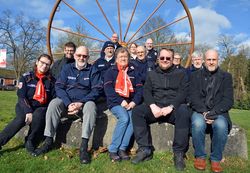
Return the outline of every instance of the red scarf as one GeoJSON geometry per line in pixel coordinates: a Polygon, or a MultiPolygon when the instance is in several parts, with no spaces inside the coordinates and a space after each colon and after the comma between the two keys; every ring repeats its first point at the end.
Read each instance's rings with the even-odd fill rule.
{"type": "Polygon", "coordinates": [[[115,90],[120,96],[124,97],[129,98],[129,96],[130,92],[134,92],[134,90],[130,79],[128,75],[127,76],[128,67],[125,67],[125,68],[117,64],[118,72],[119,70],[116,80],[115,90]]]}
{"type": "Polygon", "coordinates": [[[39,81],[37,82],[35,94],[34,93],[33,99],[38,101],[39,102],[41,103],[39,104],[46,104],[47,102],[47,95],[44,85],[42,81],[42,78],[46,75],[42,74],[41,74],[37,72],[36,73],[35,75],[37,75],[35,76],[39,78],[39,81]]]}

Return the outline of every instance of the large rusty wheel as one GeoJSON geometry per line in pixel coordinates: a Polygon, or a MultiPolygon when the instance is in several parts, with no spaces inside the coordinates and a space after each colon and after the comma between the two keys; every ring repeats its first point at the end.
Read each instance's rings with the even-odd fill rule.
{"type": "MultiPolygon", "coordinates": [[[[106,1],[106,5],[101,1],[89,1],[82,6],[78,6],[71,1],[61,0],[56,0],[55,4],[51,12],[47,30],[47,48],[50,55],[52,55],[51,42],[51,32],[63,32],[68,33],[82,37],[99,42],[104,42],[105,40],[109,40],[111,36],[114,32],[118,33],[120,40],[118,41],[124,45],[150,37],[151,34],[158,32],[166,28],[174,27],[178,27],[178,24],[185,22],[188,27],[186,27],[185,32],[187,36],[187,41],[183,42],[169,42],[155,43],[155,47],[182,46],[188,46],[188,55],[189,55],[194,51],[194,42],[195,38],[194,31],[194,27],[191,14],[184,0],[177,0],[165,1],[167,0],[152,1],[148,0],[148,2],[152,4],[152,8],[147,6],[145,9],[142,3],[146,1],[132,0],[121,1],[119,0],[114,0],[106,1]],[[88,35],[80,33],[74,32],[69,29],[60,28],[53,25],[53,20],[65,20],[65,23],[67,23],[67,19],[59,16],[66,12],[67,12],[67,15],[71,15],[75,18],[79,18],[84,24],[88,29],[86,31],[91,31],[88,35]],[[167,19],[164,17],[165,23],[164,25],[153,29],[149,32],[145,33],[140,33],[141,30],[148,22],[153,16],[165,14],[168,11],[170,11],[167,19]],[[135,15],[137,11],[138,11],[148,17],[144,19],[144,18],[139,21],[135,19],[135,15]],[[106,25],[104,26],[98,26],[98,23],[94,22],[96,17],[101,18],[105,21],[106,25]],[[123,10],[131,12],[125,16],[128,21],[124,25],[120,14],[123,14],[123,10]],[[112,12],[104,13],[107,8],[107,3],[114,9],[112,12]],[[183,11],[183,16],[176,18],[177,14],[174,14],[175,11],[183,11]],[[130,3],[131,8],[127,9],[129,8],[123,3],[130,3]],[[93,13],[85,12],[91,8],[93,13]],[[134,31],[130,35],[128,34],[130,31],[134,31]],[[172,10],[168,8],[168,5],[171,6],[172,10]],[[123,4],[126,8],[122,8],[123,4]],[[143,12],[146,9],[148,11],[143,12]],[[121,32],[125,30],[125,33],[121,32]],[[116,18],[113,16],[116,15],[116,18]]],[[[191,60],[189,56],[187,57],[186,66],[190,65],[191,60]]],[[[72,20],[69,22],[72,23],[72,20]]]]}

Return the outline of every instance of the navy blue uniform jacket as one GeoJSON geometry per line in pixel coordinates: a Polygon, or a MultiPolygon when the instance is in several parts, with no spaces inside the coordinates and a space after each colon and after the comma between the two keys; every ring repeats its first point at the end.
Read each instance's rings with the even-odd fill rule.
{"type": "Polygon", "coordinates": [[[70,63],[72,64],[66,64],[63,68],[58,79],[57,79],[55,87],[56,91],[56,95],[61,99],[66,107],[71,103],[74,102],[80,102],[84,103],[88,101],[94,101],[98,98],[100,89],[101,89],[101,83],[100,76],[96,69],[97,68],[95,68],[89,64],[83,69],[79,70],[75,67],[75,63],[70,63]]]}
{"type": "Polygon", "coordinates": [[[109,108],[111,108],[118,105],[121,105],[122,101],[125,100],[128,102],[129,102],[133,101],[136,105],[140,104],[142,100],[142,85],[140,76],[136,70],[135,69],[134,65],[130,64],[128,68],[129,68],[127,72],[128,75],[130,79],[134,89],[134,93],[130,93],[130,97],[128,98],[123,97],[119,95],[119,94],[115,92],[115,88],[116,80],[118,73],[118,69],[116,65],[111,67],[105,74],[104,77],[104,90],[107,97],[107,104],[109,108]]]}
{"type": "Polygon", "coordinates": [[[33,71],[25,73],[20,77],[18,88],[19,87],[18,91],[17,92],[18,100],[17,104],[19,104],[21,108],[23,108],[25,114],[29,113],[33,113],[34,110],[39,107],[47,107],[51,99],[52,100],[54,98],[55,94],[54,86],[55,82],[55,80],[50,74],[43,78],[43,81],[45,88],[47,96],[47,103],[42,105],[41,103],[36,100],[33,99],[34,94],[36,90],[36,87],[37,83],[39,80],[35,75],[33,71]]]}

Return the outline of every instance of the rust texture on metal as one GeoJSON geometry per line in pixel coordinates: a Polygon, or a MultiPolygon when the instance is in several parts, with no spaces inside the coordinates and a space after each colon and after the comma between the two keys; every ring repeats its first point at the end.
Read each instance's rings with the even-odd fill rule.
{"type": "Polygon", "coordinates": [[[47,40],[47,44],[48,54],[53,57],[51,50],[50,33],[51,35],[51,27],[54,16],[58,6],[61,1],[62,0],[57,0],[57,1],[54,6],[50,15],[48,24],[47,29],[47,34],[46,38],[47,40]]]}
{"type": "Polygon", "coordinates": [[[180,21],[188,17],[189,16],[184,16],[172,22],[160,27],[145,34],[141,36],[140,36],[136,39],[131,42],[134,42],[143,38],[151,34],[161,30],[165,28],[170,26],[171,25],[180,21]]]}
{"type": "Polygon", "coordinates": [[[191,47],[189,52],[189,56],[186,63],[185,67],[187,67],[191,65],[191,54],[193,53],[195,44],[195,33],[194,26],[191,14],[184,0],[180,0],[180,2],[181,2],[188,17],[190,27],[191,33],[191,40],[192,42],[191,47]]]}
{"type": "MultiPolygon", "coordinates": [[[[177,0],[179,1],[176,1],[181,3],[187,15],[179,18],[165,25],[155,29],[135,39],[133,39],[136,35],[142,28],[160,8],[166,0],[161,0],[154,10],[140,26],[133,35],[129,38],[127,42],[125,40],[135,13],[138,3],[139,0],[136,0],[131,16],[125,31],[124,38],[122,39],[121,17],[120,14],[121,14],[120,7],[120,0],[117,0],[117,9],[119,32],[120,37],[119,41],[122,45],[126,47],[129,44],[136,41],[146,37],[147,36],[151,34],[161,30],[171,25],[181,21],[184,19],[188,18],[189,25],[190,29],[191,40],[190,42],[176,43],[159,43],[154,46],[158,47],[169,46],[186,45],[190,45],[189,54],[185,67],[187,67],[191,65],[191,56],[190,56],[194,50],[195,40],[195,33],[194,26],[191,14],[185,2],[185,0],[177,0]]],[[[47,46],[48,52],[52,57],[51,44],[51,29],[52,29],[72,34],[101,42],[104,42],[104,40],[88,36],[83,34],[70,31],[52,26],[53,19],[55,15],[55,14],[59,8],[59,4],[62,2],[77,14],[84,20],[97,30],[97,31],[109,40],[110,40],[110,37],[108,36],[103,32],[96,26],[79,12],[64,0],[57,0],[50,14],[47,30],[47,46]]],[[[101,5],[98,0],[96,0],[96,2],[105,19],[113,33],[115,33],[115,31],[107,17],[101,5]]],[[[94,52],[97,51],[96,49],[94,52]]]]}
{"type": "Polygon", "coordinates": [[[96,0],[96,2],[103,15],[109,26],[113,33],[115,33],[115,31],[107,17],[105,13],[98,0],[96,0]]]}
{"type": "Polygon", "coordinates": [[[142,24],[132,36],[127,42],[128,45],[134,37],[141,29],[147,22],[147,21],[151,20],[150,19],[155,13],[162,5],[166,0],[162,0],[154,10],[142,24]]]}
{"type": "Polygon", "coordinates": [[[96,38],[92,37],[82,34],[78,33],[63,29],[51,26],[52,29],[56,30],[61,31],[72,34],[73,35],[81,36],[82,37],[94,40],[101,42],[105,42],[106,41],[96,38]]]}
{"type": "Polygon", "coordinates": [[[134,16],[135,11],[137,7],[139,0],[136,0],[136,2],[131,15],[129,22],[127,26],[125,34],[123,40],[124,43],[126,38],[126,37],[131,24],[132,20],[134,16]]]}

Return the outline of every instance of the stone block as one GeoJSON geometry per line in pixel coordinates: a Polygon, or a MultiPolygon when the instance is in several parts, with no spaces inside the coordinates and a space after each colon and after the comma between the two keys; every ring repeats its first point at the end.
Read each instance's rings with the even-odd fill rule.
{"type": "MultiPolygon", "coordinates": [[[[107,109],[106,116],[102,116],[97,118],[96,122],[96,126],[92,135],[88,146],[97,149],[101,146],[107,146],[111,143],[112,135],[116,122],[116,118],[107,109]]],[[[56,142],[59,146],[62,142],[65,145],[75,147],[79,147],[81,142],[81,128],[82,124],[79,120],[74,121],[68,120],[64,120],[59,126],[57,130],[56,142]]],[[[245,131],[241,128],[233,124],[233,127],[229,135],[227,143],[223,155],[226,156],[237,156],[242,158],[247,159],[248,155],[247,148],[247,140],[245,131]]],[[[160,124],[156,123],[151,125],[151,131],[153,143],[156,151],[171,151],[172,149],[173,138],[174,130],[174,126],[170,124],[166,123],[160,124]]],[[[210,146],[210,138],[208,134],[206,137],[206,150],[209,156],[210,146]]],[[[23,137],[27,134],[28,128],[24,127],[18,134],[19,137],[23,137]]],[[[190,137],[190,145],[189,152],[193,154],[192,140],[190,137]]],[[[137,148],[137,146],[134,142],[134,147],[137,148]]]]}

